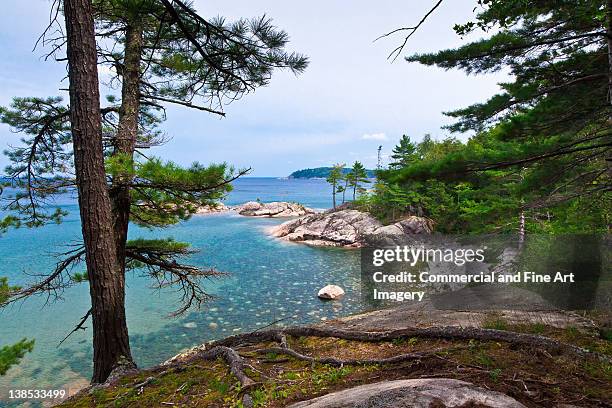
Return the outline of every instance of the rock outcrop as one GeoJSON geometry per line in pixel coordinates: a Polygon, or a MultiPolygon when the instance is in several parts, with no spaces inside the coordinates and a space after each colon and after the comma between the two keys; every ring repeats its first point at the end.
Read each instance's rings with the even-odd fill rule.
{"type": "Polygon", "coordinates": [[[514,408],[525,408],[525,406],[507,395],[476,386],[470,383],[454,379],[436,378],[431,379],[425,378],[381,382],[363,385],[328,394],[314,399],[293,404],[289,408],[352,408],[356,407],[387,408],[409,407],[416,408],[445,407],[469,407],[514,408]]]}
{"type": "Polygon", "coordinates": [[[391,239],[395,236],[404,236],[410,234],[417,234],[432,233],[433,225],[431,220],[425,218],[412,216],[390,225],[384,226],[376,219],[367,213],[352,209],[343,209],[341,210],[330,210],[323,213],[307,215],[284,223],[269,230],[271,235],[285,240],[297,242],[315,246],[350,247],[356,248],[361,247],[372,240],[391,239]]]}
{"type": "Polygon", "coordinates": [[[290,217],[303,216],[309,214],[315,214],[314,210],[297,203],[283,202],[274,202],[266,203],[251,201],[233,208],[237,213],[244,216],[265,217],[290,217]]]}

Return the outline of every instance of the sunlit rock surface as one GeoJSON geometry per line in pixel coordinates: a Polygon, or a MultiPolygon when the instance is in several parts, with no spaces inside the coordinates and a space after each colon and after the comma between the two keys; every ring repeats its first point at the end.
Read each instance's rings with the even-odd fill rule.
{"type": "Polygon", "coordinates": [[[404,407],[419,408],[442,407],[465,407],[472,406],[498,408],[524,408],[525,406],[514,399],[504,394],[479,387],[467,382],[451,379],[414,379],[378,382],[359,386],[328,394],[314,399],[297,403],[289,406],[291,408],[366,408],[399,408],[404,407]]]}
{"type": "Polygon", "coordinates": [[[323,213],[307,215],[284,223],[270,229],[271,235],[285,240],[297,242],[315,246],[350,247],[358,248],[364,246],[370,240],[376,238],[377,242],[383,239],[412,234],[422,234],[431,233],[433,229],[433,223],[429,219],[413,216],[409,217],[390,225],[384,226],[370,214],[352,209],[343,209],[341,210],[330,210],[323,213]]]}

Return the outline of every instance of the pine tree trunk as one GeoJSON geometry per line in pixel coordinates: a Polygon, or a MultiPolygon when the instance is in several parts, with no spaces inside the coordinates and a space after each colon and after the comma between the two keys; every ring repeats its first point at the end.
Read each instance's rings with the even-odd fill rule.
{"type": "MultiPolygon", "coordinates": [[[[608,51],[608,91],[608,103],[612,106],[612,0],[608,0],[607,5],[607,21],[608,25],[606,31],[608,51]]],[[[612,117],[608,119],[612,122],[612,117]]]]}
{"type": "Polygon", "coordinates": [[[117,365],[124,360],[132,362],[124,305],[124,286],[113,235],[111,206],[107,188],[103,154],[97,69],[97,57],[91,0],[64,0],[70,87],[70,110],[77,188],[92,306],[94,369],[92,383],[103,382],[117,365]]]}
{"type": "MultiPolygon", "coordinates": [[[[121,155],[125,159],[131,161],[133,160],[139,128],[140,90],[140,65],[143,45],[142,28],[137,22],[128,26],[126,30],[126,39],[122,77],[122,101],[119,116],[119,120],[113,155],[116,156],[121,155]]],[[[115,176],[110,190],[110,194],[114,224],[114,232],[117,255],[123,272],[122,279],[124,279],[125,267],[125,251],[128,232],[131,201],[129,184],[132,180],[131,174],[115,176]]]]}
{"type": "Polygon", "coordinates": [[[336,206],[336,185],[334,184],[332,185],[333,191],[332,190],[333,203],[333,207],[335,210],[336,206]]]}

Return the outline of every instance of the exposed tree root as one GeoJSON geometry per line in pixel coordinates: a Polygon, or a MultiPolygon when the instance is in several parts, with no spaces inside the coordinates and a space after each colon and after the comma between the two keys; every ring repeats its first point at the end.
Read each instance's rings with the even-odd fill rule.
{"type": "Polygon", "coordinates": [[[269,341],[275,341],[282,344],[285,335],[296,337],[332,337],[346,340],[370,342],[392,341],[396,339],[413,337],[455,340],[467,340],[472,339],[484,341],[496,341],[525,346],[536,347],[555,352],[566,352],[582,357],[593,357],[603,361],[612,362],[610,357],[576,346],[543,336],[499,330],[470,327],[449,326],[422,328],[409,328],[389,331],[377,332],[338,329],[331,327],[312,327],[293,327],[241,334],[210,343],[213,346],[235,347],[240,345],[253,344],[269,341]]]}
{"type": "Polygon", "coordinates": [[[215,360],[220,357],[228,364],[231,372],[240,382],[243,387],[252,385],[251,384],[255,382],[247,376],[244,371],[245,365],[243,360],[234,349],[227,347],[217,346],[198,355],[199,359],[211,360],[215,360]]]}
{"type": "Polygon", "coordinates": [[[402,354],[387,358],[375,359],[338,359],[331,357],[324,357],[320,358],[304,355],[288,347],[273,347],[257,350],[258,353],[273,353],[287,355],[302,360],[314,363],[326,364],[334,366],[355,365],[382,364],[392,364],[433,356],[436,352],[419,352],[402,354]]]}
{"type": "Polygon", "coordinates": [[[353,341],[372,342],[381,342],[414,337],[453,340],[474,340],[505,342],[512,344],[537,348],[552,352],[565,352],[582,357],[591,357],[610,362],[610,357],[543,336],[491,329],[450,326],[422,328],[410,328],[388,331],[375,332],[356,330],[347,330],[330,327],[311,327],[293,327],[252,332],[237,335],[209,343],[187,356],[169,362],[165,366],[177,367],[202,359],[211,361],[221,358],[226,362],[231,372],[240,381],[243,407],[253,407],[253,402],[249,392],[260,384],[249,378],[245,371],[246,364],[235,349],[245,346],[268,342],[276,342],[280,347],[270,347],[256,350],[258,354],[275,353],[314,363],[326,364],[334,366],[384,364],[393,364],[430,357],[440,357],[438,353],[450,349],[441,349],[432,351],[408,353],[380,359],[340,359],[333,357],[314,357],[302,354],[290,348],[286,336],[301,337],[335,338],[353,341]]]}
{"type": "Polygon", "coordinates": [[[250,378],[248,376],[245,372],[245,364],[243,358],[232,348],[225,346],[215,346],[207,350],[199,352],[189,357],[186,361],[176,362],[173,365],[185,364],[197,360],[204,360],[213,361],[221,357],[229,367],[230,371],[239,381],[242,387],[241,391],[243,394],[242,401],[245,408],[253,407],[253,401],[248,391],[258,384],[250,378]]]}
{"type": "MultiPolygon", "coordinates": [[[[534,348],[551,358],[553,354],[566,353],[583,358],[595,358],[607,362],[612,361],[611,357],[543,336],[499,330],[470,327],[466,328],[451,326],[420,328],[410,328],[375,332],[359,330],[351,330],[320,326],[271,329],[237,335],[202,345],[153,369],[155,377],[149,377],[130,388],[140,393],[157,379],[168,373],[184,370],[186,366],[201,360],[214,361],[220,358],[228,365],[230,372],[240,381],[240,391],[243,407],[254,407],[250,393],[263,384],[248,377],[245,369],[250,367],[238,351],[241,347],[257,345],[263,343],[275,343],[279,346],[266,347],[250,351],[262,355],[268,353],[272,353],[313,363],[335,366],[376,365],[388,365],[429,358],[438,358],[464,367],[468,370],[490,371],[482,367],[457,362],[440,354],[444,352],[468,347],[467,346],[449,347],[432,350],[408,353],[382,358],[352,359],[342,359],[331,356],[321,357],[306,355],[291,348],[288,339],[302,337],[334,338],[362,342],[387,342],[400,339],[421,338],[452,340],[474,340],[502,342],[534,348]]],[[[262,363],[278,363],[287,359],[263,359],[262,363]]],[[[525,382],[532,379],[507,379],[522,384],[526,388],[525,382]]]]}

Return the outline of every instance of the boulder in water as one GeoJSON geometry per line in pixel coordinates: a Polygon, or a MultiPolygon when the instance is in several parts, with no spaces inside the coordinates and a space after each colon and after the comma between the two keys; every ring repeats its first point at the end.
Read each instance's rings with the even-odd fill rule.
{"type": "Polygon", "coordinates": [[[317,295],[319,298],[327,300],[335,300],[341,298],[345,294],[344,290],[340,287],[336,285],[328,285],[319,290],[317,295]]]}

